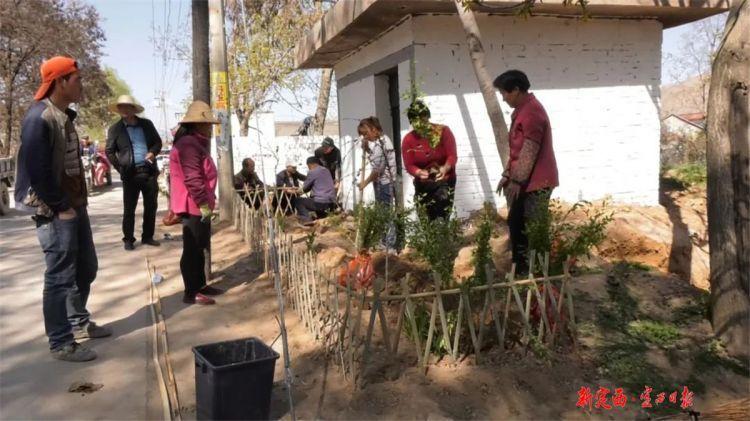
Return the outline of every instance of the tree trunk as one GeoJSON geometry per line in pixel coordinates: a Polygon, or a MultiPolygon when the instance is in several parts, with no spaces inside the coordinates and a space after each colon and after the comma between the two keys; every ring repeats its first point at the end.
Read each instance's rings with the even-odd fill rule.
{"type": "MultiPolygon", "coordinates": [[[[12,150],[13,136],[12,138],[13,130],[13,104],[14,106],[13,89],[14,77],[12,73],[9,73],[5,81],[7,88],[5,103],[3,107],[4,109],[6,118],[5,123],[5,127],[2,128],[4,132],[5,137],[4,141],[0,144],[0,156],[10,156],[12,150]]],[[[8,57],[8,66],[10,71],[10,57],[8,57]]]]}
{"type": "Polygon", "coordinates": [[[313,124],[313,135],[322,135],[324,130],[325,121],[329,102],[333,69],[323,69],[321,73],[320,89],[317,101],[317,106],[313,124]]]}
{"type": "Polygon", "coordinates": [[[240,113],[240,136],[248,136],[249,132],[249,122],[252,115],[255,109],[255,107],[244,108],[240,113]]]}
{"type": "Polygon", "coordinates": [[[11,150],[13,121],[12,116],[12,97],[8,96],[7,103],[3,108],[6,115],[5,127],[3,127],[4,137],[5,138],[0,145],[0,157],[5,157],[10,155],[11,150]]]}
{"type": "Polygon", "coordinates": [[[475,16],[472,10],[464,7],[461,0],[454,0],[456,5],[457,10],[466,34],[471,61],[473,65],[478,83],[483,96],[487,111],[492,127],[498,152],[504,169],[507,165],[509,157],[509,147],[508,128],[505,122],[495,90],[492,84],[493,81],[486,68],[484,59],[485,55],[481,40],[481,36],[475,16]]]}
{"type": "Polygon", "coordinates": [[[724,341],[730,354],[747,358],[750,354],[750,299],[748,282],[748,260],[750,256],[748,222],[748,203],[750,187],[748,175],[748,85],[750,74],[750,18],[747,0],[736,0],[733,5],[727,23],[723,41],[714,60],[708,105],[708,140],[707,144],[708,188],[707,194],[710,255],[711,317],[714,333],[724,341]]]}

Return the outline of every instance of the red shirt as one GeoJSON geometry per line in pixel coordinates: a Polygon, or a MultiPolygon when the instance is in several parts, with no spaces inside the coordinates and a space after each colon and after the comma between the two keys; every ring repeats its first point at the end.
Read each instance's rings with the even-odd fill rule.
{"type": "Polygon", "coordinates": [[[544,108],[533,94],[529,94],[521,105],[515,108],[512,114],[512,122],[509,135],[510,145],[510,156],[509,169],[513,168],[518,159],[525,141],[533,141],[540,144],[540,149],[528,182],[523,191],[529,192],[552,187],[559,186],[558,173],[553,147],[550,121],[544,108]]]}
{"type": "Polygon", "coordinates": [[[427,169],[443,165],[446,163],[450,164],[451,170],[447,175],[446,179],[453,179],[456,177],[455,170],[457,159],[456,145],[454,136],[447,126],[442,126],[441,140],[435,149],[430,147],[429,140],[421,137],[413,130],[406,135],[402,141],[402,153],[404,165],[408,173],[417,178],[416,172],[421,169],[427,169]]]}

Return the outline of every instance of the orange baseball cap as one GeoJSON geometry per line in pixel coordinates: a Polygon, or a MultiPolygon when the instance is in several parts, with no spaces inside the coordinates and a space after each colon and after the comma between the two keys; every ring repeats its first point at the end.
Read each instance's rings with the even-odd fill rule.
{"type": "Polygon", "coordinates": [[[43,63],[40,67],[40,71],[42,78],[42,83],[38,89],[34,97],[35,100],[40,100],[44,98],[51,86],[53,81],[58,78],[68,75],[77,71],[78,69],[77,62],[72,58],[60,56],[56,56],[51,58],[43,63]]]}

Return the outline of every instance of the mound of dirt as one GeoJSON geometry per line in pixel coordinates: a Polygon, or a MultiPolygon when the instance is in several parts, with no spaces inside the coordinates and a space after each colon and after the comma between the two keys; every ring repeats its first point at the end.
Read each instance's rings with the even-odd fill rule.
{"type": "Polygon", "coordinates": [[[613,206],[614,218],[607,231],[607,237],[597,250],[598,255],[609,260],[624,260],[644,264],[659,270],[676,274],[681,278],[702,289],[709,289],[709,255],[707,236],[705,190],[696,189],[688,191],[668,191],[661,194],[662,206],[648,207],[624,206],[613,206]]]}

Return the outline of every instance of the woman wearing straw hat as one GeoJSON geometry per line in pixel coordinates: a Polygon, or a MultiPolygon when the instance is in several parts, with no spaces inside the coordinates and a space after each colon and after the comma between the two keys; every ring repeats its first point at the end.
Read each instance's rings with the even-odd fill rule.
{"type": "Polygon", "coordinates": [[[173,147],[170,153],[170,200],[171,210],[182,217],[183,233],[183,251],[180,264],[185,289],[183,303],[205,305],[216,304],[209,296],[222,294],[222,290],[206,285],[204,251],[210,248],[211,219],[216,199],[214,194],[217,182],[217,170],[209,151],[212,125],[220,123],[214,116],[208,104],[201,101],[194,101],[188,108],[174,136],[173,147]]]}
{"type": "Polygon", "coordinates": [[[160,153],[162,141],[152,121],[136,116],[145,110],[131,95],[122,95],[108,108],[113,112],[119,114],[122,118],[108,128],[105,151],[109,160],[120,174],[123,186],[123,218],[122,225],[124,246],[125,250],[133,250],[135,241],[134,233],[135,219],[135,212],[140,194],[142,195],[144,208],[141,243],[152,246],[160,246],[159,242],[154,239],[155,226],[158,198],[158,170],[155,157],[160,153]]]}

